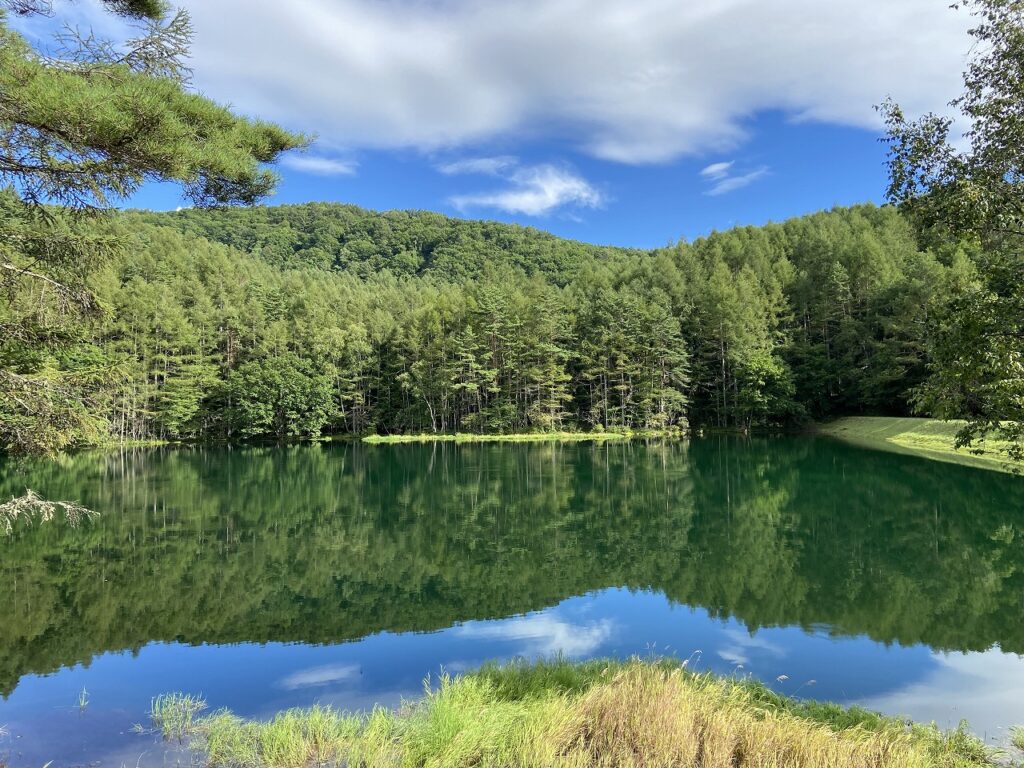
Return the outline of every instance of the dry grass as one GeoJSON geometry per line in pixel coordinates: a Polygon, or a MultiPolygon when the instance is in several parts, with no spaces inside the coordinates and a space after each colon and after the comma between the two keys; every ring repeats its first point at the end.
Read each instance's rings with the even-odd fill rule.
{"type": "Polygon", "coordinates": [[[760,709],[741,686],[708,677],[686,677],[680,671],[651,673],[642,667],[632,666],[619,673],[609,684],[596,687],[580,700],[568,757],[571,765],[606,766],[700,766],[704,768],[831,766],[865,768],[932,765],[926,753],[916,748],[910,733],[893,729],[875,733],[856,727],[837,732],[821,724],[781,712],[760,709]]]}
{"type": "Polygon", "coordinates": [[[198,722],[196,746],[204,752],[209,766],[220,768],[307,768],[324,765],[453,768],[481,766],[512,768],[656,768],[672,766],[715,768],[970,768],[994,765],[980,742],[962,730],[949,734],[856,710],[810,706],[770,694],[753,684],[687,673],[676,664],[635,662],[577,665],[561,662],[504,669],[492,668],[454,679],[446,678],[420,702],[395,712],[378,710],[368,717],[349,715],[324,707],[282,713],[269,722],[244,721],[224,711],[198,722]]]}
{"type": "Polygon", "coordinates": [[[55,518],[60,511],[64,516],[70,525],[77,526],[84,520],[98,516],[98,513],[74,502],[66,501],[51,501],[44,499],[31,489],[27,489],[23,496],[13,498],[0,505],[0,532],[10,535],[17,523],[34,521],[47,522],[55,518]]]}

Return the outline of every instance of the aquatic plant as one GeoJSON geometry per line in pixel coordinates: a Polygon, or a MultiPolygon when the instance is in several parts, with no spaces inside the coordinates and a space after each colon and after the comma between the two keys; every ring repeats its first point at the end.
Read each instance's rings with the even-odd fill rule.
{"type": "Polygon", "coordinates": [[[0,504],[0,532],[10,535],[18,521],[29,521],[36,519],[42,522],[49,522],[61,511],[71,526],[78,526],[84,519],[96,517],[98,513],[75,502],[65,501],[51,501],[44,499],[31,489],[26,489],[26,493],[19,497],[13,497],[7,502],[0,504]]]}
{"type": "Polygon", "coordinates": [[[181,741],[195,733],[197,724],[197,715],[207,709],[207,702],[200,696],[195,696],[182,693],[173,693],[155,697],[151,702],[150,718],[154,726],[160,730],[164,739],[174,739],[181,741]]]}
{"type": "Polygon", "coordinates": [[[87,690],[84,686],[78,695],[78,704],[79,710],[83,711],[87,708],[89,701],[89,695],[87,690]]]}

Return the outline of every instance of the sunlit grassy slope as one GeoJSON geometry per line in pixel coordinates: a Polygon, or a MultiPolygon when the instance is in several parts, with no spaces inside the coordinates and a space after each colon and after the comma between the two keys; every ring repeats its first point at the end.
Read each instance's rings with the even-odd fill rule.
{"type": "Polygon", "coordinates": [[[212,768],[304,768],[317,765],[470,767],[493,766],[512,768],[611,766],[633,767],[694,766],[704,768],[909,768],[931,766],[966,768],[995,764],[980,741],[962,730],[946,733],[857,709],[784,698],[753,682],[690,674],[677,662],[549,662],[485,668],[474,673],[443,681],[419,702],[365,716],[344,714],[325,707],[284,712],[269,721],[247,721],[222,711],[196,723],[193,745],[212,768]]]}
{"type": "Polygon", "coordinates": [[[937,460],[1004,471],[1020,470],[1022,465],[1006,458],[999,441],[990,441],[984,447],[984,453],[977,455],[966,449],[955,449],[954,442],[956,433],[961,426],[962,422],[920,418],[880,417],[848,417],[817,426],[818,433],[863,446],[914,454],[937,460]]]}

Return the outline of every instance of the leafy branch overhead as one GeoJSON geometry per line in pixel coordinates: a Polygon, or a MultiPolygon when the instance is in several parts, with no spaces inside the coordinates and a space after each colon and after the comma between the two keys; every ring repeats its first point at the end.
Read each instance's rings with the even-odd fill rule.
{"type": "Polygon", "coordinates": [[[181,11],[168,24],[149,24],[147,35],[131,42],[129,50],[118,56],[109,45],[84,40],[69,60],[55,61],[39,57],[21,36],[6,27],[0,29],[0,181],[13,185],[29,204],[56,203],[74,207],[104,206],[135,191],[145,180],[178,181],[197,205],[252,203],[269,193],[277,180],[275,174],[264,167],[282,152],[302,145],[305,140],[270,123],[237,117],[227,109],[185,89],[179,78],[187,74],[180,62],[190,35],[187,18],[181,11]]]}

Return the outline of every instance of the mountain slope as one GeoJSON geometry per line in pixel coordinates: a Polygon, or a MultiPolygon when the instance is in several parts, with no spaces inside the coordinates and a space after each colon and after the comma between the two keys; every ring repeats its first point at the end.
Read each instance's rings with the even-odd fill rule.
{"type": "Polygon", "coordinates": [[[507,264],[531,274],[540,274],[563,285],[582,261],[633,257],[641,250],[596,246],[560,238],[535,228],[488,221],[464,220],[426,211],[398,211],[376,212],[349,205],[330,203],[312,203],[303,205],[261,206],[246,209],[186,210],[164,213],[134,213],[145,221],[203,237],[257,255],[272,264],[283,266],[306,266],[355,272],[361,276],[385,270],[404,275],[433,275],[450,281],[478,277],[491,264],[507,264]]]}

